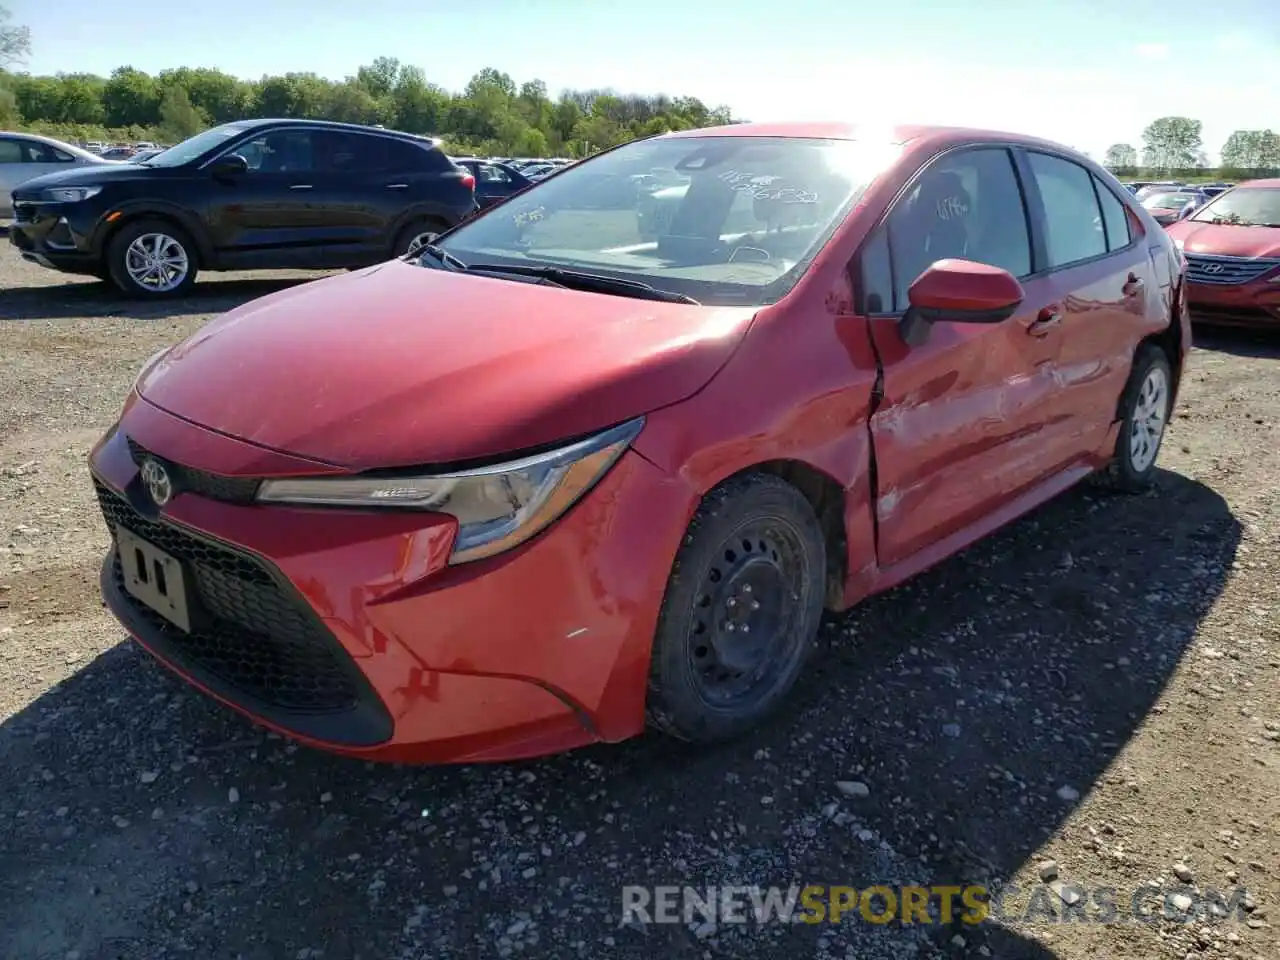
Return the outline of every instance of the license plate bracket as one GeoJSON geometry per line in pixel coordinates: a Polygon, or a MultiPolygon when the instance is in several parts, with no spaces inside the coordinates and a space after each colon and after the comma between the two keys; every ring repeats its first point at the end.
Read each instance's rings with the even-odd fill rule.
{"type": "Polygon", "coordinates": [[[183,631],[190,633],[191,623],[184,570],[179,560],[119,525],[116,529],[116,540],[121,563],[125,590],[136,599],[183,631]]]}

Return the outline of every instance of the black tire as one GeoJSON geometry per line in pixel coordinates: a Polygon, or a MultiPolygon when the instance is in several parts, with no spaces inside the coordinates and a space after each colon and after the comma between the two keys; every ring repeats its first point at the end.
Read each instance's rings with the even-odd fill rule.
{"type": "Polygon", "coordinates": [[[731,479],[705,496],[687,531],[668,582],[654,640],[648,683],[647,715],[650,725],[685,742],[709,743],[731,739],[752,728],[773,711],[793,687],[816,644],[825,591],[826,547],[819,521],[808,501],[797,489],[776,476],[756,472],[731,479]],[[753,622],[757,628],[756,638],[742,642],[753,622]]]}
{"type": "Polygon", "coordinates": [[[1101,486],[1118,492],[1137,493],[1148,489],[1154,481],[1159,450],[1170,418],[1173,382],[1169,359],[1165,351],[1152,344],[1144,344],[1137,353],[1119,407],[1121,425],[1112,462],[1096,476],[1101,486]],[[1153,409],[1150,393],[1153,379],[1156,384],[1163,383],[1163,410],[1158,419],[1158,434],[1152,438],[1151,433],[1157,427],[1147,411],[1153,409]],[[1143,433],[1154,449],[1145,448],[1140,438],[1143,433]]]}
{"type": "Polygon", "coordinates": [[[439,234],[449,229],[449,225],[442,219],[434,217],[423,217],[412,221],[400,230],[396,237],[393,248],[393,257],[401,257],[406,256],[411,245],[416,238],[425,233],[432,233],[439,234]]]}
{"type": "MultiPolygon", "coordinates": [[[[127,223],[113,236],[107,246],[105,267],[111,282],[124,294],[149,299],[171,298],[187,294],[194,283],[198,272],[197,249],[185,230],[170,221],[155,219],[142,219],[127,223]],[[177,283],[170,287],[155,288],[138,282],[129,272],[130,246],[137,240],[150,234],[167,238],[180,249],[186,260],[186,272],[177,283]]],[[[161,244],[167,253],[174,249],[169,243],[161,244]]]]}

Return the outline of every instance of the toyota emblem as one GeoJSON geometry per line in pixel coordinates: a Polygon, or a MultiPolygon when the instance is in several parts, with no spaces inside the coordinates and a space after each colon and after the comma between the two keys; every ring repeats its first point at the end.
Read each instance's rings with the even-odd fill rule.
{"type": "Polygon", "coordinates": [[[141,467],[141,479],[149,495],[157,506],[163,506],[171,500],[173,495],[173,483],[168,473],[160,463],[153,459],[147,459],[141,467]]]}
{"type": "Polygon", "coordinates": [[[1219,263],[1208,263],[1203,268],[1204,272],[1208,273],[1217,274],[1222,272],[1224,268],[1223,264],[1219,263]]]}

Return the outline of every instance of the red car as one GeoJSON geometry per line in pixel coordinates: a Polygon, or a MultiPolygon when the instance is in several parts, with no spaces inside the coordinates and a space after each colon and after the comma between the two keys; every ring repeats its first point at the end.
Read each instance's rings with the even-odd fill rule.
{"type": "Polygon", "coordinates": [[[843,610],[920,572],[1096,472],[1126,491],[1148,486],[1191,339],[1182,297],[1183,263],[1166,235],[1106,171],[1067,148],[1025,137],[961,129],[904,128],[874,136],[845,125],[748,125],[682,132],[630,143],[579,164],[443,235],[420,255],[277,292],[231,312],[145,364],[117,422],[90,454],[94,483],[114,539],[100,578],[109,608],[148,650],[196,686],[270,727],[320,747],[363,757],[415,763],[520,758],[639,735],[647,722],[683,740],[713,742],[749,729],[781,703],[815,650],[822,609],[843,610]],[[664,233],[641,240],[635,211],[582,203],[605,183],[656,168],[676,170],[689,184],[664,233]]]}
{"type": "Polygon", "coordinates": [[[1183,252],[1187,263],[1187,299],[1194,320],[1221,325],[1268,327],[1280,327],[1280,178],[1245,182],[1220,194],[1189,217],[1168,228],[1168,234],[1183,252]]]}

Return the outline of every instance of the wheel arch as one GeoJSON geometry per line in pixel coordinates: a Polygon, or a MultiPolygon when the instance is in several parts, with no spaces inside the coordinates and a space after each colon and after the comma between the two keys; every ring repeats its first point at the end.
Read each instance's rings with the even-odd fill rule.
{"type": "Polygon", "coordinates": [[[802,460],[790,459],[771,459],[748,464],[718,478],[697,496],[690,509],[690,521],[704,500],[722,486],[745,475],[764,474],[775,476],[797,489],[813,508],[821,528],[826,549],[826,567],[824,589],[824,605],[828,610],[839,611],[847,607],[844,601],[848,562],[847,535],[844,518],[845,510],[845,491],[839,482],[828,473],[802,460]]]}
{"type": "Polygon", "coordinates": [[[215,257],[196,215],[177,207],[148,205],[139,207],[127,207],[119,211],[119,215],[104,225],[93,243],[95,256],[105,262],[110,243],[125,227],[141,220],[154,220],[166,222],[181,229],[192,240],[197,267],[212,268],[215,257]]]}

